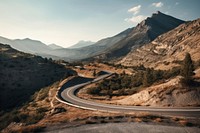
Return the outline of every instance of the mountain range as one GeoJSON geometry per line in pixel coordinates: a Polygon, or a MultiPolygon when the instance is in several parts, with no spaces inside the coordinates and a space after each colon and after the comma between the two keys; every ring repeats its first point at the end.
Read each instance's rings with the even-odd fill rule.
{"type": "Polygon", "coordinates": [[[127,55],[130,51],[147,44],[153,40],[160,35],[169,31],[175,28],[184,22],[184,21],[162,13],[158,11],[151,16],[144,20],[135,27],[129,28],[114,36],[103,39],[96,42],[97,43],[81,41],[75,45],[71,47],[67,48],[58,47],[57,45],[47,45],[39,41],[28,39],[28,38],[20,40],[21,39],[12,40],[0,37],[0,42],[5,43],[10,45],[14,48],[21,51],[35,54],[40,55],[44,57],[50,57],[54,59],[63,59],[67,61],[88,60],[92,59],[93,60],[97,59],[108,60],[115,59],[119,59],[127,55]]]}
{"type": "Polygon", "coordinates": [[[52,50],[52,49],[40,41],[34,40],[28,38],[22,39],[17,39],[13,40],[2,37],[0,37],[0,42],[5,44],[9,44],[12,47],[20,51],[22,51],[28,53],[35,53],[33,54],[42,53],[46,53],[51,50],[52,50]]]}

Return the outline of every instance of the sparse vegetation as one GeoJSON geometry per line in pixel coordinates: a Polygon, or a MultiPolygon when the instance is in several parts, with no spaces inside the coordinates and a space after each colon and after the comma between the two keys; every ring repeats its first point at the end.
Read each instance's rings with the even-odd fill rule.
{"type": "Polygon", "coordinates": [[[116,74],[109,79],[105,79],[105,80],[99,83],[98,83],[96,87],[88,88],[87,93],[95,95],[105,96],[109,96],[110,97],[115,96],[130,95],[137,92],[140,88],[149,86],[156,82],[164,80],[169,78],[174,77],[180,74],[180,68],[178,67],[172,69],[167,71],[157,70],[152,69],[154,68],[146,68],[142,65],[141,65],[137,67],[133,67],[138,71],[133,75],[129,75],[124,73],[124,72],[121,74],[116,74]]]}
{"type": "Polygon", "coordinates": [[[25,113],[18,111],[18,109],[14,109],[10,112],[8,112],[1,116],[0,117],[0,130],[4,128],[10,124],[11,122],[24,123],[28,124],[32,124],[36,123],[43,118],[45,114],[43,113],[45,112],[39,112],[41,113],[36,112],[35,114],[28,114],[27,112],[25,113]]]}
{"type": "MultiPolygon", "coordinates": [[[[0,57],[0,85],[2,85],[0,91],[0,110],[5,110],[14,108],[14,107],[22,105],[25,102],[30,100],[30,96],[34,94],[34,93],[42,88],[62,79],[71,75],[75,72],[61,65],[54,63],[52,59],[46,59],[48,58],[43,59],[42,57],[24,53],[11,48],[9,45],[6,45],[0,44],[0,52],[1,50],[0,57]]],[[[44,98],[46,94],[45,95],[46,92],[43,93],[45,94],[40,97],[44,98]]],[[[44,91],[46,90],[42,90],[40,91],[44,91]]]]}
{"type": "Polygon", "coordinates": [[[94,78],[97,74],[95,69],[93,72],[93,73],[94,78]]]}
{"type": "MultiPolygon", "coordinates": [[[[15,108],[10,111],[1,111],[0,114],[0,130],[4,128],[13,122],[19,123],[23,123],[27,125],[35,124],[36,123],[43,119],[46,114],[51,110],[50,105],[50,101],[47,101],[48,98],[49,100],[49,95],[48,95],[51,88],[57,87],[59,82],[56,82],[50,86],[43,88],[40,90],[34,93],[35,94],[31,96],[31,100],[26,102],[22,106],[15,108]]],[[[64,108],[55,108],[54,114],[55,113],[60,111],[64,111],[64,108]]]]}

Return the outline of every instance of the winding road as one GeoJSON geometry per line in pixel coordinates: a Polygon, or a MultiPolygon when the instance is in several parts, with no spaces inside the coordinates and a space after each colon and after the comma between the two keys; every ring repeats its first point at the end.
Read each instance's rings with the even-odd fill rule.
{"type": "Polygon", "coordinates": [[[109,112],[121,112],[125,113],[130,112],[148,112],[153,114],[162,115],[173,115],[178,116],[193,117],[200,118],[200,107],[182,107],[178,108],[172,107],[154,107],[134,106],[129,106],[119,105],[109,104],[99,103],[89,100],[82,99],[76,96],[76,93],[80,88],[108,77],[114,74],[106,71],[104,71],[108,73],[107,74],[100,76],[94,79],[90,79],[83,77],[78,76],[83,79],[85,80],[75,79],[77,78],[72,79],[74,83],[74,85],[68,82],[64,84],[58,92],[57,98],[60,102],[76,107],[84,109],[100,111],[109,112]]]}

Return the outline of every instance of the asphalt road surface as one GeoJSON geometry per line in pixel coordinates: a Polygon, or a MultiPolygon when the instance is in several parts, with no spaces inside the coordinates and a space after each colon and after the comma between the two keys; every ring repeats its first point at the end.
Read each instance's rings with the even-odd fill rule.
{"type": "Polygon", "coordinates": [[[48,130],[47,128],[44,132],[53,133],[57,132],[60,133],[198,133],[200,132],[200,128],[196,127],[187,127],[175,126],[159,125],[143,123],[108,123],[106,124],[88,124],[76,127],[71,127],[65,128],[67,127],[57,127],[56,125],[55,129],[51,129],[55,127],[53,127],[48,130]]]}
{"type": "Polygon", "coordinates": [[[93,79],[85,80],[89,78],[80,77],[85,81],[79,82],[81,81],[75,78],[73,82],[76,84],[72,85],[68,84],[70,83],[66,83],[62,89],[58,92],[58,97],[60,101],[64,103],[75,107],[91,110],[101,111],[108,112],[147,112],[159,115],[172,115],[176,116],[195,117],[200,118],[200,107],[182,107],[178,108],[172,107],[157,107],[131,106],[117,105],[109,104],[99,103],[89,100],[82,99],[76,96],[76,94],[77,90],[84,86],[85,86],[92,83],[92,82],[96,82],[103,79],[108,77],[112,75],[112,73],[107,72],[107,74],[101,76],[95,79],[93,79]]]}

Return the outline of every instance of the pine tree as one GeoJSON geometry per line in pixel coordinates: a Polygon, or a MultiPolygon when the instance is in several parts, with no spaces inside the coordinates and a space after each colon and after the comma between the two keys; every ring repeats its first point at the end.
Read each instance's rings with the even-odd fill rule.
{"type": "Polygon", "coordinates": [[[96,70],[94,70],[93,72],[93,76],[94,78],[97,74],[96,75],[96,70]]]}
{"type": "Polygon", "coordinates": [[[190,84],[192,80],[192,77],[194,74],[193,70],[194,72],[194,67],[193,62],[189,53],[186,53],[184,60],[183,59],[182,69],[181,73],[184,79],[183,78],[184,83],[189,84],[190,84]]]}
{"type": "Polygon", "coordinates": [[[143,86],[146,87],[152,84],[153,76],[152,77],[152,72],[150,68],[147,68],[143,75],[143,86]]]}

